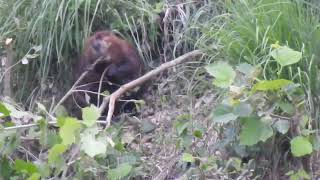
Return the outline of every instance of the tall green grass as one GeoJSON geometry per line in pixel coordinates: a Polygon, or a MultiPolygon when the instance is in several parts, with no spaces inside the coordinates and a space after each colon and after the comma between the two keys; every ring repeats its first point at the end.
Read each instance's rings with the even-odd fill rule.
{"type": "Polygon", "coordinates": [[[291,79],[302,84],[306,92],[308,98],[306,103],[310,113],[316,120],[317,125],[319,121],[319,113],[320,105],[319,101],[320,91],[319,75],[320,53],[320,46],[319,11],[315,4],[309,2],[298,0],[249,0],[233,1],[229,0],[226,4],[229,12],[226,23],[219,33],[219,39],[224,48],[225,53],[230,61],[234,63],[245,62],[256,65],[261,65],[265,67],[264,78],[269,79],[282,78],[291,79]],[[282,45],[287,45],[295,50],[303,52],[303,59],[297,64],[285,69],[279,76],[276,72],[278,65],[269,63],[270,59],[269,53],[270,51],[270,45],[278,41],[282,45]]]}
{"type": "MultiPolygon", "coordinates": [[[[7,1],[1,8],[1,18],[0,22],[4,25],[0,29],[1,40],[8,37],[14,37],[15,41],[14,43],[15,47],[16,60],[20,59],[26,54],[28,50],[34,46],[42,46],[39,58],[33,60],[27,65],[23,66],[19,64],[15,69],[18,75],[15,84],[16,84],[17,96],[20,100],[26,97],[32,88],[40,88],[40,92],[44,90],[46,82],[49,76],[53,73],[55,78],[62,80],[69,79],[62,76],[70,77],[68,74],[64,74],[67,70],[71,61],[71,52],[77,53],[81,48],[83,37],[87,36],[92,26],[92,19],[90,16],[94,16],[96,12],[90,7],[90,1],[83,1],[83,4],[78,1],[55,1],[23,0],[21,1],[7,1]],[[83,19],[78,18],[82,13],[83,19]]],[[[100,4],[98,1],[96,7],[100,4]]]]}
{"type": "MultiPolygon", "coordinates": [[[[140,45],[148,43],[152,45],[156,40],[155,26],[152,20],[162,6],[157,4],[158,0],[151,1],[137,0],[132,1],[116,0],[109,1],[97,0],[13,0],[9,1],[1,1],[0,6],[0,42],[4,42],[6,38],[14,37],[15,61],[19,62],[31,48],[41,46],[41,50],[39,56],[33,59],[29,59],[29,64],[25,65],[19,64],[12,69],[15,76],[14,83],[15,98],[19,101],[25,102],[26,100],[37,99],[41,99],[45,96],[52,96],[50,88],[52,84],[61,91],[73,82],[70,81],[72,65],[76,60],[81,51],[84,40],[92,31],[101,30],[113,30],[118,32],[130,40],[140,45]],[[138,35],[132,32],[134,30],[139,31],[137,27],[141,27],[143,25],[145,29],[151,29],[153,34],[149,33],[145,39],[138,41],[133,37],[138,35]],[[157,6],[159,10],[155,10],[157,6]]],[[[141,55],[144,57],[142,50],[140,50],[141,55]]],[[[34,53],[31,49],[30,53],[34,53]]],[[[58,94],[64,92],[57,92],[58,94]]]]}

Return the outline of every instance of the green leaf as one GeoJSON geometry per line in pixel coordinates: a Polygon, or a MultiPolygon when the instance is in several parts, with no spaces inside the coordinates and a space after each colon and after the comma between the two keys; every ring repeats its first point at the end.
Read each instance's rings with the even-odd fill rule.
{"type": "Polygon", "coordinates": [[[10,112],[3,103],[0,103],[0,118],[4,118],[10,115],[10,112]]]}
{"type": "Polygon", "coordinates": [[[186,122],[177,121],[175,125],[177,132],[179,136],[188,128],[189,124],[190,123],[186,122]]]}
{"type": "Polygon", "coordinates": [[[68,115],[68,113],[65,107],[61,105],[59,105],[54,113],[56,116],[57,117],[67,117],[68,115]]]}
{"type": "Polygon", "coordinates": [[[294,82],[292,82],[292,81],[284,79],[278,79],[274,80],[264,80],[259,82],[253,86],[253,92],[258,91],[264,91],[275,90],[279,90],[284,87],[294,82]]]}
{"type": "Polygon", "coordinates": [[[290,175],[290,180],[300,180],[299,174],[298,176],[295,172],[295,174],[290,175]]]}
{"type": "Polygon", "coordinates": [[[26,180],[39,180],[41,176],[40,175],[39,173],[34,173],[26,180]]]}
{"type": "MultiPolygon", "coordinates": [[[[52,170],[52,165],[44,161],[42,162],[38,165],[39,169],[39,174],[40,172],[41,177],[48,177],[53,174],[51,174],[52,170]]],[[[61,164],[60,168],[61,167],[64,165],[61,163],[61,164]]],[[[59,164],[56,165],[59,167],[59,164]]],[[[62,162],[62,158],[61,159],[60,163],[61,161],[62,162]]]]}
{"type": "Polygon", "coordinates": [[[8,122],[4,122],[2,125],[5,127],[10,127],[15,126],[15,123],[10,121],[6,121],[8,122]]]}
{"type": "Polygon", "coordinates": [[[65,117],[58,117],[57,120],[57,125],[61,128],[64,124],[67,118],[65,117]]]}
{"type": "Polygon", "coordinates": [[[60,129],[59,134],[62,140],[62,144],[66,145],[70,145],[76,141],[76,137],[78,134],[81,127],[81,125],[77,119],[73,118],[65,118],[65,121],[63,125],[60,129]]]}
{"type": "Polygon", "coordinates": [[[285,174],[285,175],[289,176],[294,174],[294,172],[295,171],[291,170],[289,171],[285,174]]]}
{"type": "Polygon", "coordinates": [[[253,72],[254,72],[255,68],[250,64],[246,63],[242,63],[238,65],[236,69],[240,72],[244,74],[250,73],[249,74],[253,72]]]}
{"type": "Polygon", "coordinates": [[[300,169],[296,174],[301,178],[309,180],[310,179],[311,179],[310,175],[303,169],[300,169]]]}
{"type": "Polygon", "coordinates": [[[105,96],[111,95],[109,94],[111,93],[107,90],[106,90],[101,93],[101,94],[105,96]]]}
{"type": "Polygon", "coordinates": [[[90,107],[86,107],[82,109],[82,113],[83,123],[84,124],[88,127],[89,127],[93,126],[96,122],[97,120],[101,115],[99,108],[95,107],[97,106],[91,105],[90,107]]]}
{"type": "Polygon", "coordinates": [[[253,110],[250,104],[241,102],[242,103],[240,103],[235,107],[234,108],[233,113],[238,116],[241,117],[246,117],[250,116],[253,111],[253,110]]]}
{"type": "Polygon", "coordinates": [[[117,151],[122,152],[126,151],[125,150],[125,148],[123,144],[119,142],[120,143],[116,143],[114,147],[117,151]]]}
{"type": "Polygon", "coordinates": [[[215,77],[215,79],[213,82],[213,84],[217,86],[222,88],[226,88],[230,86],[234,81],[236,74],[232,67],[227,63],[225,62],[220,62],[212,64],[211,64],[206,67],[207,72],[211,75],[215,77]]]}
{"type": "Polygon", "coordinates": [[[116,180],[122,178],[126,176],[131,172],[132,168],[132,166],[126,163],[119,165],[117,168],[113,169],[109,169],[108,172],[108,178],[106,179],[112,180],[116,180]]]}
{"type": "Polygon", "coordinates": [[[278,102],[277,104],[283,112],[288,113],[286,114],[293,115],[295,111],[295,110],[294,106],[290,103],[285,102],[281,101],[282,102],[278,102]]]}
{"type": "Polygon", "coordinates": [[[238,115],[237,115],[232,112],[234,110],[231,107],[223,105],[220,105],[216,107],[212,114],[213,121],[216,123],[228,123],[228,122],[236,120],[238,117],[238,115]]]}
{"type": "Polygon", "coordinates": [[[193,133],[194,136],[200,139],[204,136],[203,135],[201,131],[199,130],[195,130],[193,133]]]}
{"type": "Polygon", "coordinates": [[[188,153],[183,153],[182,156],[182,161],[187,162],[191,162],[191,163],[195,161],[194,157],[190,154],[188,153]]]}
{"type": "Polygon", "coordinates": [[[50,130],[49,130],[47,134],[46,140],[48,147],[51,147],[55,145],[56,144],[57,144],[61,143],[61,139],[59,135],[58,135],[56,131],[50,130]]]}
{"type": "Polygon", "coordinates": [[[283,133],[281,134],[286,134],[288,132],[290,125],[290,123],[286,120],[278,120],[274,125],[274,126],[278,132],[283,133]]]}
{"type": "Polygon", "coordinates": [[[263,122],[257,118],[253,117],[249,117],[247,118],[243,118],[243,124],[241,128],[240,137],[240,145],[246,145],[250,146],[255,144],[259,142],[260,141],[265,141],[273,135],[273,132],[271,127],[263,122]]]}
{"type": "Polygon", "coordinates": [[[143,123],[142,124],[141,131],[144,133],[148,133],[154,130],[155,128],[156,130],[157,125],[149,121],[145,120],[141,122],[143,123]]]}
{"type": "Polygon", "coordinates": [[[264,142],[273,135],[273,130],[271,126],[264,123],[263,122],[263,127],[261,129],[261,133],[260,137],[259,141],[260,140],[264,142]]]}
{"type": "Polygon", "coordinates": [[[255,75],[255,73],[257,70],[258,69],[253,66],[247,63],[242,63],[238,65],[236,69],[238,69],[236,70],[244,74],[246,77],[251,78],[255,75]]]}
{"type": "Polygon", "coordinates": [[[270,52],[271,56],[282,66],[287,66],[293,64],[294,64],[300,61],[302,57],[302,53],[294,50],[286,46],[282,46],[280,47],[275,49],[270,52]]]}
{"type": "Polygon", "coordinates": [[[55,145],[49,150],[48,159],[49,164],[53,164],[59,161],[60,159],[61,161],[60,156],[61,154],[62,156],[62,152],[63,153],[67,150],[67,146],[63,144],[57,144],[55,145]]]}
{"type": "Polygon", "coordinates": [[[312,145],[308,139],[302,136],[297,136],[290,141],[291,149],[292,154],[296,157],[300,157],[305,155],[313,153],[312,152],[312,145]]]}
{"type": "Polygon", "coordinates": [[[107,147],[107,143],[101,138],[96,138],[96,136],[99,132],[99,131],[98,127],[93,127],[85,130],[81,135],[80,145],[80,149],[82,150],[88,155],[93,158],[94,156],[98,155],[102,155],[106,153],[107,147]]]}
{"type": "Polygon", "coordinates": [[[307,172],[306,173],[304,169],[299,169],[299,171],[297,172],[295,172],[292,170],[286,173],[285,175],[290,176],[290,180],[296,180],[307,179],[307,180],[311,179],[311,178],[307,172]]]}
{"type": "Polygon", "coordinates": [[[182,144],[181,145],[186,148],[190,148],[191,144],[192,146],[193,140],[193,136],[189,135],[187,135],[187,134],[183,136],[181,140],[183,140],[181,142],[182,144]]]}
{"type": "Polygon", "coordinates": [[[23,160],[18,159],[18,160],[15,161],[15,170],[22,173],[26,173],[32,175],[30,174],[37,173],[38,171],[37,165],[36,167],[33,163],[23,161],[23,160]]]}
{"type": "Polygon", "coordinates": [[[10,179],[10,176],[13,170],[9,161],[6,156],[2,156],[0,159],[0,177],[4,179],[10,179]]]}

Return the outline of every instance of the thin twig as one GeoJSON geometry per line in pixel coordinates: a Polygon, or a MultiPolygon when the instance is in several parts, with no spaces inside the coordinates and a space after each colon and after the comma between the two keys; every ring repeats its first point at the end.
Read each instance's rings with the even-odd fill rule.
{"type": "Polygon", "coordinates": [[[101,93],[96,92],[92,91],[84,90],[74,90],[71,92],[83,92],[92,94],[99,95],[100,94],[100,95],[105,97],[109,95],[105,95],[101,93]]]}
{"type": "Polygon", "coordinates": [[[105,69],[102,74],[100,78],[99,86],[97,98],[97,107],[101,106],[100,105],[100,97],[102,85],[103,79],[105,75],[105,74],[109,68],[109,66],[106,68],[105,69]]]}
{"type": "MultiPolygon", "coordinates": [[[[34,123],[29,123],[31,124],[20,125],[8,127],[6,127],[3,129],[9,131],[7,130],[12,130],[21,129],[34,127],[39,125],[34,123]]],[[[54,125],[58,122],[54,121],[49,121],[48,124],[53,125],[54,125]]]]}
{"type": "Polygon", "coordinates": [[[115,104],[116,100],[122,95],[126,92],[140,85],[157,75],[171,67],[175,66],[191,58],[196,56],[203,55],[203,53],[199,50],[195,50],[193,51],[185,54],[171,61],[164,63],[155,69],[136,79],[122,86],[117,90],[109,96],[104,98],[104,100],[99,109],[100,109],[101,112],[105,109],[108,102],[109,102],[109,107],[107,116],[106,121],[106,127],[104,128],[108,128],[110,125],[111,120],[114,112],[115,104]]]}
{"type": "MultiPolygon", "coordinates": [[[[3,130],[7,130],[5,131],[12,130],[21,129],[35,127],[39,125],[34,123],[29,123],[31,124],[20,125],[8,127],[3,128],[3,130]]],[[[51,125],[56,125],[57,123],[57,121],[53,121],[55,120],[51,121],[48,121],[48,124],[51,125]]],[[[97,121],[96,120],[97,124],[105,125],[106,123],[106,121],[97,121]]]]}
{"type": "Polygon", "coordinates": [[[37,157],[27,149],[25,147],[21,146],[19,146],[20,150],[23,152],[24,152],[33,158],[33,160],[37,161],[40,159],[37,157]]]}
{"type": "Polygon", "coordinates": [[[288,120],[289,120],[293,119],[288,117],[278,115],[271,113],[270,116],[276,118],[288,120]]]}

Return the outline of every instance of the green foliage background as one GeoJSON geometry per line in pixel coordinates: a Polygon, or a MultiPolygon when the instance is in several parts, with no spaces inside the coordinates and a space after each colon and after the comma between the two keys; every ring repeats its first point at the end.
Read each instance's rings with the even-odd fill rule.
{"type": "MultiPolygon", "coordinates": [[[[194,175],[204,178],[221,179],[272,177],[276,179],[284,174],[289,177],[310,179],[309,175],[301,165],[302,156],[314,156],[319,149],[319,94],[320,18],[317,0],[241,0],[170,1],[123,0],[117,1],[89,0],[18,0],[14,1],[0,1],[0,44],[12,36],[14,43],[15,60],[19,63],[14,68],[15,77],[13,84],[16,101],[23,103],[23,108],[6,102],[0,103],[0,120],[10,117],[13,121],[3,121],[0,128],[0,142],[1,158],[0,175],[7,177],[13,176],[34,179],[41,177],[67,177],[71,171],[75,177],[90,178],[97,176],[110,179],[117,179],[125,177],[149,177],[167,172],[188,177],[194,175]],[[206,55],[202,58],[177,67],[169,71],[152,85],[153,90],[148,95],[153,96],[151,109],[161,120],[158,126],[149,121],[142,115],[129,122],[122,119],[121,123],[115,123],[107,129],[100,129],[102,122],[97,120],[100,112],[94,107],[83,108],[83,122],[58,113],[51,116],[48,104],[53,103],[52,96],[61,96],[71,83],[71,67],[81,52],[83,41],[91,32],[104,29],[113,30],[132,42],[137,48],[147,67],[152,68],[162,63],[194,49],[201,49],[206,55]],[[163,34],[159,37],[158,14],[163,11],[169,16],[163,34]],[[32,119],[26,128],[13,120],[32,119]],[[33,139],[35,143],[23,144],[27,138],[33,139]],[[128,128],[132,122],[139,122],[133,129],[128,128]],[[26,65],[21,64],[21,59],[26,59],[30,62],[26,65]],[[23,111],[28,106],[34,113],[23,111]],[[160,172],[155,163],[163,168],[160,172]],[[32,149],[26,151],[25,146],[32,149]],[[58,129],[52,128],[53,123],[58,129]]],[[[5,53],[2,46],[0,50],[1,56],[5,53]]]]}
{"type": "Polygon", "coordinates": [[[262,65],[264,78],[269,79],[282,78],[291,79],[302,84],[308,97],[310,112],[316,120],[315,123],[319,124],[320,117],[317,112],[319,108],[319,94],[320,90],[319,81],[319,74],[320,52],[318,49],[320,48],[319,9],[315,2],[296,0],[292,1],[286,0],[279,1],[275,0],[251,1],[243,0],[245,1],[227,1],[227,7],[231,14],[228,18],[228,22],[220,33],[220,39],[225,48],[224,50],[230,61],[234,63],[245,62],[255,65],[262,65]],[[271,61],[269,55],[270,45],[277,42],[282,45],[286,45],[295,50],[303,52],[303,59],[299,63],[288,68],[284,68],[280,74],[277,73],[280,67],[275,63],[271,61]]]}
{"type": "MultiPolygon", "coordinates": [[[[22,59],[25,55],[34,53],[31,48],[40,46],[41,50],[36,58],[30,59],[29,64],[25,66],[18,65],[15,69],[17,75],[15,79],[14,88],[17,100],[25,102],[34,98],[42,99],[49,85],[53,83],[58,83],[63,85],[70,84],[71,71],[72,65],[81,52],[85,38],[93,31],[102,30],[115,30],[133,42],[142,45],[142,42],[132,39],[134,37],[138,38],[136,33],[138,27],[144,26],[148,31],[147,33],[150,46],[156,43],[157,36],[156,27],[159,25],[154,22],[162,8],[163,3],[159,3],[159,1],[150,1],[138,0],[130,1],[76,0],[21,0],[17,1],[1,1],[0,8],[0,22],[2,25],[0,28],[0,42],[4,42],[6,38],[13,38],[16,58],[17,61],[22,59]]],[[[66,88],[65,85],[60,88],[66,88]]],[[[148,59],[144,58],[145,62],[148,59]]],[[[141,49],[139,49],[142,56],[141,49]]]]}

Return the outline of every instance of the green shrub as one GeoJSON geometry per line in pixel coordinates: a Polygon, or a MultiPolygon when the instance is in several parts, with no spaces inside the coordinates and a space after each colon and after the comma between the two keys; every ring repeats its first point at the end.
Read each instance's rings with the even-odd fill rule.
{"type": "MultiPolygon", "coordinates": [[[[203,34],[198,43],[199,47],[203,48],[212,59],[224,61],[207,66],[208,73],[216,78],[212,84],[224,90],[220,104],[213,111],[212,116],[213,122],[223,126],[219,130],[222,138],[221,142],[222,146],[227,148],[231,154],[243,157],[266,157],[272,172],[283,174],[288,171],[286,165],[297,165],[293,163],[302,160],[298,157],[309,155],[318,150],[317,145],[319,140],[315,132],[319,127],[319,111],[320,107],[319,100],[320,91],[319,80],[319,65],[320,49],[319,10],[315,1],[287,0],[243,0],[237,1],[227,0],[225,4],[227,9],[225,13],[204,24],[202,30],[203,34]],[[288,160],[288,153],[294,157],[295,162],[288,160]],[[222,50],[219,56],[213,51],[222,50]],[[291,85],[283,88],[289,81],[291,85]],[[232,67],[237,67],[233,72],[232,67]],[[230,66],[225,61],[229,62],[230,66]]],[[[292,176],[305,171],[302,169],[286,174],[292,176]]]]}
{"type": "Polygon", "coordinates": [[[219,33],[219,38],[224,47],[225,54],[232,63],[243,62],[247,62],[253,65],[261,65],[263,68],[263,77],[266,79],[275,79],[282,78],[289,79],[301,83],[304,88],[307,95],[308,108],[317,125],[319,120],[319,101],[318,99],[320,90],[319,81],[319,76],[320,50],[319,52],[320,44],[319,13],[317,8],[312,4],[298,0],[291,1],[287,0],[280,1],[274,0],[254,1],[244,0],[242,1],[227,1],[227,5],[229,13],[229,17],[225,25],[219,33]],[[302,52],[302,59],[299,63],[289,67],[283,68],[273,60],[269,53],[271,45],[277,42],[281,45],[286,45],[295,50],[302,52]],[[281,68],[281,72],[277,71],[281,68]]]}

